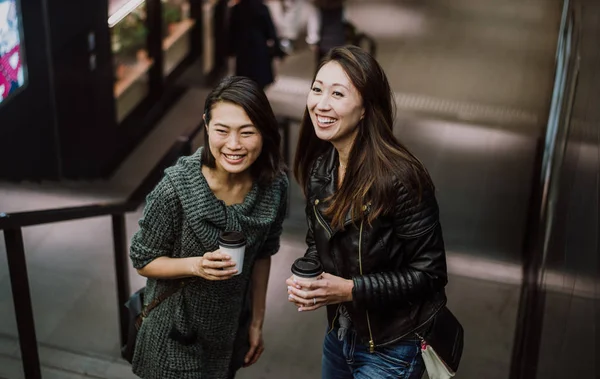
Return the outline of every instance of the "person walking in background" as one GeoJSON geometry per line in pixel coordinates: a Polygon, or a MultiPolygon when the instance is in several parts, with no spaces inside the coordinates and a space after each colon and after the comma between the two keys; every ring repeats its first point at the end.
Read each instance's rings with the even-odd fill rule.
{"type": "Polygon", "coordinates": [[[425,369],[417,334],[423,335],[430,327],[431,321],[446,303],[447,268],[445,250],[434,185],[425,167],[393,134],[394,104],[392,92],[384,71],[374,58],[358,46],[332,48],[320,65],[308,96],[293,167],[295,176],[306,196],[306,215],[308,226],[306,256],[321,263],[324,273],[315,281],[287,279],[289,299],[302,312],[314,311],[326,305],[329,326],[323,344],[322,379],[421,378],[425,369]]]}
{"type": "Polygon", "coordinates": [[[309,46],[317,43],[319,39],[318,35],[319,29],[318,11],[311,0],[271,0],[267,2],[280,38],[281,47],[289,56],[295,51],[300,33],[306,32],[306,42],[309,46]]]}
{"type": "Polygon", "coordinates": [[[268,8],[261,0],[241,0],[231,7],[229,19],[228,52],[230,59],[230,71],[240,76],[245,76],[257,82],[262,89],[275,81],[278,66],[285,53],[281,50],[278,36],[268,8]]]}
{"type": "Polygon", "coordinates": [[[337,47],[347,45],[346,33],[345,10],[345,0],[314,0],[314,5],[317,11],[313,13],[308,23],[308,31],[309,39],[315,40],[315,37],[309,38],[316,34],[318,40],[311,46],[316,55],[317,68],[320,62],[330,49],[337,47]]]}
{"type": "Polygon", "coordinates": [[[284,172],[280,147],[281,140],[276,119],[265,94],[254,81],[244,77],[227,77],[208,95],[204,110],[204,139],[207,143],[190,156],[181,158],[176,165],[167,169],[162,180],[148,196],[139,231],[131,238],[130,259],[139,274],[148,278],[144,296],[145,307],[170,292],[143,320],[138,335],[132,363],[134,373],[144,379],[231,379],[240,367],[252,365],[258,360],[264,349],[262,330],[265,313],[266,293],[272,256],[279,250],[282,225],[286,213],[288,180],[284,172]],[[232,258],[219,249],[218,239],[222,231],[242,232],[246,241],[243,265],[236,268],[232,258]]]}

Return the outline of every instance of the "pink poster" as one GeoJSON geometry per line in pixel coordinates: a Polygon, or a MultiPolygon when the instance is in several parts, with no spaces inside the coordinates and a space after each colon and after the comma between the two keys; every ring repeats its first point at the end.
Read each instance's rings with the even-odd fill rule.
{"type": "Polygon", "coordinates": [[[19,88],[23,86],[25,80],[23,63],[21,53],[21,45],[20,22],[19,15],[17,8],[16,0],[0,0],[0,103],[19,88]]]}

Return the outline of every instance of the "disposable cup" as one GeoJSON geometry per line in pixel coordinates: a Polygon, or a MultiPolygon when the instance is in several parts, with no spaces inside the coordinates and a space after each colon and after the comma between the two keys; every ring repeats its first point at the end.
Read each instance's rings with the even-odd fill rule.
{"type": "Polygon", "coordinates": [[[314,281],[319,279],[323,271],[322,264],[317,260],[312,258],[304,257],[296,259],[291,268],[292,273],[294,279],[298,280],[307,281],[314,281]]]}
{"type": "Polygon", "coordinates": [[[242,273],[243,269],[245,253],[246,241],[244,234],[240,232],[234,231],[226,231],[221,233],[218,242],[221,253],[226,254],[230,256],[232,261],[237,264],[232,268],[236,268],[239,271],[234,275],[238,275],[242,273]]]}

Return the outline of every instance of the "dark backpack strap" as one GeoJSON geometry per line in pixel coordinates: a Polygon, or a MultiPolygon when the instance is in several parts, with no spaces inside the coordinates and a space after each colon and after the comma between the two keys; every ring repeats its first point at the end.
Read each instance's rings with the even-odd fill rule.
{"type": "Polygon", "coordinates": [[[153,299],[153,301],[144,308],[136,321],[136,328],[139,329],[143,320],[147,317],[149,313],[161,303],[168,298],[173,295],[180,290],[190,283],[196,280],[194,279],[190,280],[181,280],[177,285],[170,288],[157,297],[153,299]]]}

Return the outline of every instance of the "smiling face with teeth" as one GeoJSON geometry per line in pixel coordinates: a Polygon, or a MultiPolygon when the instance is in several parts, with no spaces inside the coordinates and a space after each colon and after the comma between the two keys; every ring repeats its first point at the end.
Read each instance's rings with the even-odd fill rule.
{"type": "Polygon", "coordinates": [[[346,150],[351,146],[358,131],[358,124],[364,115],[364,109],[362,97],[340,64],[334,61],[330,61],[319,70],[307,99],[307,107],[318,139],[329,141],[339,150],[346,150]]]}
{"type": "Polygon", "coordinates": [[[237,174],[242,173],[249,169],[260,155],[262,150],[263,142],[262,136],[242,107],[230,102],[222,101],[215,104],[212,108],[211,113],[211,117],[207,126],[208,136],[208,144],[211,152],[215,159],[215,168],[219,171],[223,171],[230,174],[237,174]]]}

